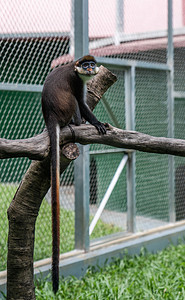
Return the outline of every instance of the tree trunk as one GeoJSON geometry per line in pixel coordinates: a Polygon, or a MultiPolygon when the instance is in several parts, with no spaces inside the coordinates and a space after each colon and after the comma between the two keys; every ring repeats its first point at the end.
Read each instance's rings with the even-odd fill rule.
{"type": "Polygon", "coordinates": [[[50,165],[49,158],[41,162],[35,161],[31,165],[20,185],[8,210],[9,227],[8,244],[7,276],[7,299],[35,299],[34,285],[33,280],[33,258],[34,244],[35,224],[39,209],[43,198],[50,185],[50,165]]]}

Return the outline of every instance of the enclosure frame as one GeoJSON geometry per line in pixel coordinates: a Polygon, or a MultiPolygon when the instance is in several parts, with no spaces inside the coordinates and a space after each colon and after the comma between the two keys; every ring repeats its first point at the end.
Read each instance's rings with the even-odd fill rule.
{"type": "MultiPolygon", "coordinates": [[[[173,86],[174,66],[173,33],[172,0],[168,0],[168,30],[167,35],[168,39],[167,50],[167,63],[153,63],[111,58],[98,57],[97,59],[99,63],[111,69],[118,69],[124,71],[125,77],[125,108],[126,130],[135,130],[135,83],[136,69],[143,68],[141,69],[161,70],[167,72],[168,100],[168,137],[174,137],[174,90],[173,86]]],[[[89,235],[86,229],[89,223],[88,219],[89,217],[88,207],[89,199],[89,178],[87,174],[89,174],[89,148],[86,146],[80,146],[80,150],[81,154],[75,163],[77,166],[77,161],[81,161],[76,169],[75,176],[75,181],[78,186],[84,187],[75,191],[75,198],[78,199],[78,208],[74,210],[76,215],[80,216],[78,226],[75,226],[75,232],[78,232],[78,238],[81,236],[82,240],[80,243],[78,239],[78,249],[82,249],[87,250],[89,247],[89,235]],[[86,217],[86,226],[83,227],[85,215],[86,217]],[[81,206],[79,203],[80,199],[82,199],[81,206]],[[83,203],[87,200],[87,204],[83,203]]],[[[88,1],[79,0],[74,2],[77,7],[74,11],[75,16],[74,18],[75,37],[75,42],[74,46],[75,52],[75,58],[83,56],[89,47],[88,40],[88,1]],[[78,22],[80,10],[83,16],[82,22],[78,22]]],[[[135,181],[136,175],[135,167],[136,159],[134,151],[130,152],[124,151],[128,154],[127,169],[127,232],[134,233],[136,230],[135,220],[136,216],[136,195],[135,197],[136,185],[135,181]]],[[[175,197],[174,156],[168,156],[169,180],[169,222],[175,222],[175,197]]]]}
{"type": "MultiPolygon", "coordinates": [[[[80,276],[84,274],[88,266],[92,264],[98,264],[102,265],[108,258],[109,262],[113,256],[122,257],[127,249],[129,254],[134,254],[139,253],[140,249],[144,246],[150,251],[155,252],[164,248],[171,242],[177,244],[179,237],[184,238],[185,234],[185,221],[179,222],[175,222],[175,178],[174,156],[168,156],[169,184],[169,224],[161,228],[150,230],[140,234],[136,233],[135,223],[136,213],[136,197],[135,192],[136,188],[135,151],[117,150],[128,155],[127,170],[127,233],[122,233],[107,237],[103,237],[97,241],[90,241],[89,234],[89,156],[94,153],[89,150],[89,146],[85,146],[79,145],[80,152],[80,156],[75,162],[75,184],[80,188],[75,190],[75,250],[61,255],[60,270],[61,274],[65,276],[72,275],[80,276]]],[[[97,57],[98,64],[102,64],[107,68],[122,70],[125,75],[125,106],[126,130],[135,130],[135,78],[136,70],[141,69],[159,70],[167,72],[168,100],[168,137],[174,137],[174,97],[179,98],[185,98],[185,92],[174,91],[174,60],[172,12],[172,8],[173,0],[168,0],[168,32],[167,63],[156,63],[122,59],[102,57],[97,57]]],[[[87,53],[89,49],[88,32],[88,1],[84,0],[75,0],[73,4],[74,6],[74,41],[75,59],[82,56],[87,53]],[[82,14],[83,18],[78,17],[82,14]]],[[[0,83],[0,90],[16,91],[42,92],[42,85],[4,83],[0,83]]],[[[51,267],[51,259],[45,259],[35,263],[35,273],[38,277],[40,271],[47,275],[51,267]]],[[[5,291],[6,276],[6,272],[0,272],[0,289],[5,291]]],[[[117,24],[117,29],[119,33],[119,24],[117,24]]]]}

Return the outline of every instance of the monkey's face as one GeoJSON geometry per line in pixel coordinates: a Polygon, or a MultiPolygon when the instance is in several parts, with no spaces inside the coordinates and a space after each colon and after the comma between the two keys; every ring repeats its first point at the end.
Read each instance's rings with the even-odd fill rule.
{"type": "Polygon", "coordinates": [[[86,56],[91,59],[84,59],[87,58],[85,57],[77,62],[75,66],[75,70],[83,81],[88,81],[92,79],[92,77],[98,73],[99,69],[96,64],[96,62],[92,56],[86,56]]]}

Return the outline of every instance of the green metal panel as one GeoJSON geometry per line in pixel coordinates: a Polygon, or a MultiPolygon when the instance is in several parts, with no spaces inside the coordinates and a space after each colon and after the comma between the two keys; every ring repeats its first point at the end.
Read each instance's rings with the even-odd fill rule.
{"type": "MultiPolygon", "coordinates": [[[[21,139],[30,137],[42,131],[44,127],[44,123],[41,110],[41,94],[39,93],[22,92],[6,91],[0,91],[0,130],[2,138],[13,139],[21,139]]],[[[14,159],[1,160],[1,182],[19,182],[30,164],[29,159],[25,158],[12,158],[14,159]]]]}
{"type": "MultiPolygon", "coordinates": [[[[156,154],[142,153],[136,153],[136,184],[137,214],[153,217],[165,220],[168,220],[168,157],[156,154]]],[[[167,136],[167,76],[166,72],[154,70],[137,70],[136,75],[136,130],[145,133],[155,136],[167,136]]]]}
{"type": "MultiPolygon", "coordinates": [[[[176,219],[179,220],[183,220],[185,217],[185,158],[181,157],[175,157],[175,171],[176,169],[175,176],[175,183],[176,189],[175,193],[176,211],[176,219]]],[[[185,99],[175,99],[175,113],[174,111],[175,118],[174,123],[175,121],[175,138],[185,139],[185,99]]]]}
{"type": "Polygon", "coordinates": [[[51,63],[53,59],[65,53],[68,53],[69,47],[69,38],[65,36],[61,37],[57,36],[36,37],[10,38],[5,38],[1,40],[0,47],[0,51],[2,59],[1,62],[0,77],[0,81],[3,82],[29,84],[43,84],[45,78],[51,69],[51,63]]]}

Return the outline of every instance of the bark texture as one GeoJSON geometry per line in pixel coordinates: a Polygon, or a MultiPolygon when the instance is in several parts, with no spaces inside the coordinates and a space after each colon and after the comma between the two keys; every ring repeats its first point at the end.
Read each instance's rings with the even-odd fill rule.
{"type": "MultiPolygon", "coordinates": [[[[69,159],[75,159],[78,157],[79,153],[77,146],[71,142],[75,137],[75,142],[85,145],[88,144],[104,144],[116,147],[152,153],[167,154],[185,157],[185,140],[171,138],[151,136],[140,132],[124,130],[113,127],[109,124],[105,124],[107,129],[106,135],[99,135],[94,126],[85,124],[80,125],[82,126],[71,126],[73,129],[73,135],[68,127],[63,128],[60,133],[60,144],[62,148],[62,154],[69,159]]],[[[23,156],[31,158],[34,160],[40,159],[41,160],[48,156],[49,150],[49,138],[46,130],[45,132],[35,137],[29,139],[12,141],[10,140],[5,140],[1,139],[0,148],[0,158],[6,158],[23,156]],[[39,151],[38,144],[42,144],[42,152],[39,151]]]]}
{"type": "Polygon", "coordinates": [[[45,194],[45,191],[49,189],[50,183],[50,169],[49,158],[41,162],[33,161],[30,167],[23,179],[8,210],[9,227],[8,244],[7,276],[7,299],[35,299],[34,285],[33,280],[33,257],[34,243],[35,223],[42,200],[45,194]]]}

